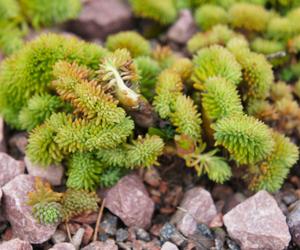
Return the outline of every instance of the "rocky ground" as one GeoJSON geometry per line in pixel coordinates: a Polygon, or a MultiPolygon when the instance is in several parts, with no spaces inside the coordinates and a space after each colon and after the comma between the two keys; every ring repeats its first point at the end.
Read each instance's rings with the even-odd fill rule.
{"type": "MultiPolygon", "coordinates": [[[[68,225],[44,226],[36,223],[26,202],[27,193],[33,189],[34,176],[40,176],[46,179],[59,191],[63,191],[65,179],[63,166],[52,166],[46,170],[32,164],[24,154],[27,141],[27,134],[10,131],[0,119],[0,195],[1,199],[0,230],[1,239],[0,250],[26,250],[35,249],[68,250],[78,249],[89,250],[114,250],[118,249],[151,250],[171,250],[182,249],[186,250],[225,249],[235,250],[240,249],[297,249],[300,244],[300,175],[297,165],[280,192],[273,194],[262,191],[255,194],[249,192],[241,183],[234,180],[224,185],[216,185],[203,178],[200,181],[193,171],[183,166],[183,161],[177,158],[164,157],[160,159],[161,166],[135,172],[122,178],[115,186],[108,190],[98,190],[104,205],[98,236],[94,237],[98,213],[82,215],[73,219],[68,225]]],[[[86,5],[79,18],[64,26],[64,29],[92,41],[101,43],[108,34],[136,27],[140,25],[133,18],[129,7],[116,0],[91,0],[86,5]]],[[[161,40],[178,49],[195,33],[196,29],[190,11],[184,10],[176,23],[166,31],[161,40]]]]}

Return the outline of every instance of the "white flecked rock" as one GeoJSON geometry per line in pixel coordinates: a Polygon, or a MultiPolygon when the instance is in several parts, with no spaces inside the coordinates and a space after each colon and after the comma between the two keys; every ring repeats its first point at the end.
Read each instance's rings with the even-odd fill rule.
{"type": "Polygon", "coordinates": [[[190,10],[185,9],[180,12],[180,14],[179,18],[170,28],[167,34],[168,39],[177,43],[184,44],[197,32],[197,27],[191,12],[190,10]]]}
{"type": "Polygon", "coordinates": [[[178,250],[178,247],[174,244],[170,242],[165,242],[162,246],[161,250],[178,250]]]}
{"type": "Polygon", "coordinates": [[[62,184],[62,181],[64,173],[64,169],[62,165],[54,165],[54,164],[47,167],[42,167],[38,165],[33,164],[29,159],[30,158],[26,157],[24,159],[26,167],[27,170],[30,175],[35,176],[41,177],[48,181],[49,181],[50,184],[54,186],[58,186],[62,184]]]}
{"type": "Polygon", "coordinates": [[[0,187],[4,185],[17,176],[24,173],[25,169],[25,165],[24,162],[15,160],[15,159],[11,157],[7,154],[3,152],[0,152],[0,187]]]}
{"type": "Polygon", "coordinates": [[[146,228],[150,225],[152,216],[154,211],[154,202],[150,198],[144,185],[140,178],[136,175],[128,175],[119,180],[118,183],[107,192],[106,197],[105,207],[109,209],[112,213],[118,216],[127,226],[131,227],[135,227],[146,228]]]}
{"type": "Polygon", "coordinates": [[[76,249],[71,243],[63,242],[65,243],[60,243],[56,244],[51,248],[48,250],[76,250],[76,249]]]}
{"type": "Polygon", "coordinates": [[[35,177],[30,175],[23,175],[19,175],[9,182],[2,188],[3,194],[3,207],[4,213],[6,217],[11,224],[14,236],[24,240],[28,241],[33,244],[39,244],[49,240],[56,230],[57,225],[48,226],[40,224],[36,221],[32,215],[31,211],[31,207],[27,205],[28,198],[28,192],[33,191],[34,189],[35,177]]]}
{"type": "Polygon", "coordinates": [[[235,207],[223,216],[224,223],[230,236],[240,244],[242,250],[281,250],[287,247],[291,238],[287,224],[286,219],[275,200],[267,191],[261,191],[256,194],[235,207]]]}
{"type": "Polygon", "coordinates": [[[114,241],[114,240],[109,239],[104,242],[96,241],[81,249],[84,250],[118,250],[118,248],[114,241]]]}
{"type": "Polygon", "coordinates": [[[197,223],[203,223],[209,225],[216,216],[217,212],[215,205],[210,193],[204,189],[200,187],[196,187],[186,192],[181,203],[179,207],[180,207],[172,218],[171,222],[175,224],[180,231],[186,236],[193,234],[196,231],[197,223]]]}
{"type": "Polygon", "coordinates": [[[7,241],[4,242],[0,244],[0,250],[31,250],[33,249],[30,243],[26,241],[21,240],[17,238],[7,241]]]}

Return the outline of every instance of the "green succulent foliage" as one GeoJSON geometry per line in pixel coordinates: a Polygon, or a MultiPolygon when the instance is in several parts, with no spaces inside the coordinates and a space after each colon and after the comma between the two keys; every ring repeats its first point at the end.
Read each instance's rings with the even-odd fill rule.
{"type": "Polygon", "coordinates": [[[155,84],[157,80],[157,78],[161,70],[160,66],[159,66],[158,62],[151,58],[152,57],[140,56],[142,57],[137,57],[134,61],[137,66],[140,78],[140,90],[141,94],[149,100],[152,100],[154,96],[154,92],[155,84]]]}
{"type": "Polygon", "coordinates": [[[178,58],[174,60],[174,62],[170,65],[169,69],[172,71],[176,72],[180,76],[182,81],[185,83],[186,83],[191,80],[190,79],[193,71],[193,64],[191,60],[187,58],[178,58]]]}
{"type": "Polygon", "coordinates": [[[101,174],[100,179],[100,186],[105,188],[107,187],[111,187],[115,185],[125,174],[126,176],[127,171],[126,169],[116,168],[108,168],[101,174]]]}
{"type": "Polygon", "coordinates": [[[285,50],[285,45],[282,43],[278,41],[264,39],[262,38],[257,38],[251,42],[251,49],[256,52],[259,53],[261,53],[267,55],[285,50]]]}
{"type": "Polygon", "coordinates": [[[99,150],[97,153],[97,158],[107,166],[112,167],[128,168],[141,167],[149,167],[157,164],[157,157],[162,153],[164,145],[162,139],[158,136],[153,135],[153,136],[146,135],[145,137],[138,137],[138,139],[131,142],[131,144],[123,144],[118,147],[111,150],[99,150]]]}
{"type": "Polygon", "coordinates": [[[231,53],[236,54],[237,52],[249,49],[249,43],[247,39],[243,36],[236,36],[232,38],[226,43],[226,47],[231,53]]]}
{"type": "Polygon", "coordinates": [[[158,78],[157,83],[155,89],[156,94],[157,94],[154,98],[153,104],[156,112],[160,115],[160,117],[164,119],[169,117],[172,111],[171,108],[177,96],[180,95],[183,88],[183,84],[181,78],[179,74],[171,70],[167,69],[167,70],[162,71],[158,78]]]}
{"type": "Polygon", "coordinates": [[[294,30],[292,21],[286,17],[273,17],[269,22],[267,28],[266,33],[269,38],[286,42],[287,40],[295,35],[295,30],[294,30]]]}
{"type": "Polygon", "coordinates": [[[2,0],[0,3],[0,21],[11,19],[13,19],[17,18],[20,14],[20,7],[17,1],[15,0],[2,0]]]}
{"type": "Polygon", "coordinates": [[[207,4],[200,6],[195,12],[195,21],[198,26],[202,29],[204,30],[208,30],[214,26],[218,24],[227,24],[229,20],[228,14],[227,13],[223,8],[216,5],[208,4],[207,4]]]}
{"type": "Polygon", "coordinates": [[[183,134],[188,136],[192,139],[196,140],[200,140],[201,136],[201,119],[196,106],[191,98],[184,95],[178,95],[175,100],[171,108],[172,112],[170,115],[170,120],[172,124],[176,127],[176,132],[179,134],[183,134]]]}
{"type": "Polygon", "coordinates": [[[134,14],[139,17],[151,19],[158,22],[163,25],[167,25],[173,23],[175,20],[177,16],[177,11],[176,6],[173,0],[155,1],[157,0],[129,0],[129,2],[132,8],[134,14]]]}
{"type": "Polygon", "coordinates": [[[254,4],[248,3],[244,2],[246,3],[237,3],[231,6],[229,10],[229,15],[230,23],[233,28],[238,28],[256,32],[264,32],[266,29],[269,21],[270,15],[270,13],[265,9],[261,6],[254,4]]]}
{"type": "Polygon", "coordinates": [[[225,45],[229,40],[235,36],[236,36],[236,33],[232,30],[227,27],[229,26],[223,25],[214,25],[211,30],[204,32],[200,32],[196,33],[193,37],[188,40],[187,44],[187,48],[190,53],[194,53],[203,48],[209,46],[217,44],[221,45],[225,45]]]}
{"type": "Polygon", "coordinates": [[[107,53],[106,50],[96,45],[86,43],[75,38],[67,38],[63,36],[52,34],[45,34],[28,43],[13,55],[7,58],[1,65],[0,78],[1,89],[0,96],[0,112],[8,124],[19,129],[21,125],[18,119],[20,110],[26,105],[31,97],[37,94],[42,95],[48,93],[51,82],[53,79],[52,69],[54,64],[59,60],[74,61],[81,65],[85,65],[93,69],[97,69],[100,59],[107,53]]]}
{"type": "Polygon", "coordinates": [[[263,99],[269,96],[270,88],[274,80],[274,74],[273,76],[272,66],[266,59],[263,55],[252,52],[249,50],[245,49],[237,51],[236,56],[237,60],[242,67],[243,82],[245,86],[246,90],[244,94],[244,98],[248,98],[263,99]]]}
{"type": "Polygon", "coordinates": [[[198,51],[198,52],[193,59],[194,65],[193,81],[198,82],[205,82],[208,78],[213,77],[222,77],[232,84],[237,85],[240,83],[242,74],[241,67],[234,57],[234,55],[225,48],[218,45],[214,45],[207,48],[204,48],[198,51]]]}
{"type": "Polygon", "coordinates": [[[89,192],[84,190],[80,190],[68,189],[63,195],[62,201],[63,215],[63,221],[67,221],[73,217],[81,214],[84,212],[94,212],[98,211],[98,204],[100,200],[96,193],[94,192],[89,192]]]}
{"type": "MultiPolygon", "coordinates": [[[[8,20],[2,21],[0,17],[0,46],[1,50],[4,54],[8,55],[16,51],[22,47],[23,43],[23,42],[22,38],[24,34],[23,33],[14,23],[8,20]]],[[[1,8],[0,11],[1,13],[1,8]]]]}
{"type": "Polygon", "coordinates": [[[28,105],[23,107],[20,112],[19,115],[19,120],[21,125],[22,123],[22,129],[25,129],[29,131],[33,129],[42,123],[48,118],[52,115],[51,114],[63,108],[65,105],[61,100],[59,97],[50,95],[51,94],[45,94],[43,95],[36,95],[31,98],[28,102],[28,105]]]}
{"type": "Polygon", "coordinates": [[[53,163],[58,163],[62,161],[64,157],[64,153],[60,149],[59,145],[53,140],[57,133],[55,130],[63,124],[67,122],[67,116],[63,113],[54,113],[41,125],[33,129],[30,134],[28,141],[28,144],[26,148],[26,153],[32,162],[40,165],[46,167],[53,163]]]}
{"type": "Polygon", "coordinates": [[[32,212],[34,217],[39,223],[47,225],[55,224],[59,223],[62,219],[62,217],[63,213],[61,204],[57,202],[42,202],[38,203],[32,207],[32,212]]]}
{"type": "Polygon", "coordinates": [[[81,4],[79,0],[63,0],[65,1],[57,0],[50,0],[52,1],[44,0],[20,0],[20,5],[24,14],[33,26],[38,28],[42,26],[50,26],[56,23],[60,23],[66,21],[66,20],[75,18],[78,14],[81,8],[81,4]]]}
{"type": "Polygon", "coordinates": [[[290,140],[279,133],[273,132],[274,145],[274,149],[270,156],[263,162],[257,166],[252,166],[252,170],[255,175],[250,183],[250,188],[253,190],[260,190],[264,189],[270,192],[274,192],[278,190],[282,185],[289,172],[290,168],[296,163],[299,158],[299,151],[296,145],[293,144],[290,140]]]}
{"type": "Polygon", "coordinates": [[[100,161],[95,158],[94,154],[90,153],[74,153],[70,158],[68,162],[68,172],[67,170],[68,179],[66,184],[68,188],[79,190],[83,189],[86,190],[94,190],[100,185],[101,175],[103,171],[104,167],[100,161]]]}
{"type": "Polygon", "coordinates": [[[106,43],[106,48],[107,48],[111,51],[115,51],[115,50],[124,48],[128,50],[133,58],[140,56],[149,56],[151,52],[151,50],[150,43],[143,37],[138,33],[134,31],[123,31],[125,32],[120,32],[116,34],[108,36],[106,43]]]}
{"type": "Polygon", "coordinates": [[[272,137],[271,131],[265,124],[254,118],[246,115],[238,116],[227,117],[220,120],[216,123],[212,125],[213,129],[215,130],[214,137],[216,141],[215,145],[221,145],[227,149],[232,157],[239,163],[244,164],[254,164],[266,158],[272,151],[274,147],[274,141],[272,137]]]}
{"type": "Polygon", "coordinates": [[[239,96],[236,87],[232,84],[228,83],[225,79],[219,77],[210,78],[204,82],[204,90],[202,93],[202,104],[206,114],[210,119],[217,120],[224,118],[224,117],[240,115],[243,113],[243,107],[239,96]]]}
{"type": "Polygon", "coordinates": [[[184,158],[188,167],[193,167],[196,169],[198,176],[205,174],[209,177],[209,179],[215,182],[219,183],[223,183],[228,180],[229,180],[232,175],[231,169],[227,162],[225,158],[218,156],[216,156],[217,150],[213,150],[209,152],[205,153],[201,152],[204,150],[202,148],[198,148],[191,154],[187,154],[189,155],[184,156],[184,158]]]}

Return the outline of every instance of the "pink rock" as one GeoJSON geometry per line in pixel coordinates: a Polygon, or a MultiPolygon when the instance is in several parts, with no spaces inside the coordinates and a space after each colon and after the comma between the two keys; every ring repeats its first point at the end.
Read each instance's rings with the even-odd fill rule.
{"type": "Polygon", "coordinates": [[[191,11],[186,9],[186,10],[181,10],[179,19],[171,26],[167,34],[168,39],[177,43],[184,44],[197,32],[197,28],[192,15],[191,11]]]}
{"type": "Polygon", "coordinates": [[[165,242],[162,246],[161,250],[178,250],[178,247],[174,244],[170,242],[165,242]]]}
{"type": "Polygon", "coordinates": [[[33,164],[29,159],[30,158],[26,157],[24,159],[26,167],[27,170],[30,175],[34,176],[38,176],[43,178],[48,181],[54,186],[58,186],[62,184],[62,181],[64,173],[64,169],[62,165],[54,165],[54,164],[47,167],[42,167],[38,165],[33,164]]]}
{"type": "Polygon", "coordinates": [[[109,34],[114,33],[118,31],[127,29],[132,26],[132,15],[129,6],[123,2],[118,0],[90,0],[86,2],[80,15],[77,19],[69,23],[68,28],[75,33],[90,39],[95,38],[105,38],[109,34]]]}
{"type": "Polygon", "coordinates": [[[97,241],[92,243],[87,246],[81,249],[84,250],[118,250],[118,249],[117,245],[116,245],[114,240],[109,239],[104,242],[97,241]]]}
{"type": "Polygon", "coordinates": [[[25,169],[25,165],[24,162],[15,160],[15,159],[11,157],[7,154],[6,153],[0,152],[0,186],[3,186],[15,177],[19,175],[24,173],[25,169]]]}
{"type": "MultiPolygon", "coordinates": [[[[6,152],[6,144],[4,134],[5,134],[4,127],[4,121],[2,117],[0,117],[0,152],[6,152]]],[[[1,62],[1,58],[0,60],[1,62]]]]}
{"type": "Polygon", "coordinates": [[[177,211],[173,217],[171,222],[177,225],[177,228],[186,236],[190,235],[194,233],[196,229],[197,223],[203,223],[209,225],[214,218],[217,214],[217,211],[211,196],[209,192],[204,189],[200,187],[195,187],[185,193],[184,197],[179,207],[181,207],[177,211]]]}
{"type": "Polygon", "coordinates": [[[30,243],[26,241],[21,240],[17,238],[7,241],[4,242],[0,244],[0,250],[31,250],[33,249],[30,243]]]}
{"type": "Polygon", "coordinates": [[[257,249],[276,250],[281,250],[287,247],[291,238],[285,217],[272,196],[267,191],[261,191],[256,194],[235,207],[223,217],[224,223],[230,236],[238,242],[243,250],[253,250],[257,249]]]}
{"type": "Polygon", "coordinates": [[[139,177],[135,175],[129,175],[124,177],[112,188],[107,192],[106,197],[105,207],[109,209],[112,213],[116,215],[129,227],[134,226],[142,228],[146,228],[150,225],[152,216],[154,211],[154,202],[150,199],[146,189],[143,183],[139,177]]]}
{"type": "Polygon", "coordinates": [[[21,174],[23,175],[19,175],[9,182],[2,188],[3,194],[3,207],[4,213],[12,226],[13,234],[17,237],[24,240],[28,241],[33,244],[39,244],[44,242],[48,240],[55,232],[57,225],[48,226],[39,224],[36,221],[33,217],[31,211],[31,207],[26,205],[28,192],[33,191],[34,187],[35,177],[28,175],[21,174]]]}
{"type": "Polygon", "coordinates": [[[63,242],[65,243],[60,243],[56,244],[51,248],[48,250],[76,250],[76,248],[70,243],[63,242]]]}

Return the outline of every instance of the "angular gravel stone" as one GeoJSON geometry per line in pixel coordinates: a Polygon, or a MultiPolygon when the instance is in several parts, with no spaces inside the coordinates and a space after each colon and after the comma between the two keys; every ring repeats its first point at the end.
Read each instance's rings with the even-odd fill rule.
{"type": "Polygon", "coordinates": [[[190,10],[185,9],[180,12],[180,16],[178,20],[171,26],[167,34],[168,39],[177,43],[184,44],[197,32],[197,27],[195,23],[194,19],[190,10]]]}
{"type": "Polygon", "coordinates": [[[150,225],[152,216],[154,211],[154,202],[150,199],[146,189],[143,183],[138,176],[134,175],[129,175],[124,177],[112,188],[106,193],[106,198],[105,207],[109,209],[112,213],[116,215],[128,226],[138,227],[142,228],[146,228],[150,225]]]}
{"type": "Polygon", "coordinates": [[[30,206],[26,205],[28,192],[33,191],[34,187],[35,177],[28,175],[21,174],[23,175],[19,175],[9,182],[2,188],[3,194],[3,209],[6,216],[12,227],[13,232],[14,236],[18,237],[21,239],[28,241],[33,244],[39,244],[49,240],[56,230],[57,225],[48,226],[40,224],[36,221],[32,215],[30,206]]]}
{"type": "Polygon", "coordinates": [[[299,246],[300,248],[300,201],[299,201],[292,205],[292,209],[287,216],[287,222],[292,236],[293,242],[299,246]]]}
{"type": "Polygon", "coordinates": [[[21,240],[17,238],[7,241],[4,241],[4,242],[0,244],[0,250],[31,250],[33,249],[30,243],[26,241],[21,240]]]}
{"type": "Polygon", "coordinates": [[[288,227],[286,223],[286,219],[282,212],[279,208],[274,198],[266,191],[261,191],[256,194],[235,207],[223,217],[225,225],[230,236],[239,243],[242,249],[264,249],[281,250],[287,247],[291,238],[288,227]]]}
{"type": "Polygon", "coordinates": [[[68,28],[75,33],[90,39],[95,38],[105,38],[109,34],[117,32],[122,30],[129,29],[132,25],[132,14],[129,6],[122,1],[118,0],[88,0],[84,5],[79,17],[75,20],[69,23],[68,28]]]}
{"type": "Polygon", "coordinates": [[[76,250],[76,248],[70,243],[63,242],[65,243],[60,243],[56,244],[51,248],[48,250],[76,250]]]}
{"type": "Polygon", "coordinates": [[[171,222],[177,225],[177,228],[186,236],[193,234],[196,230],[198,223],[203,223],[209,225],[214,218],[217,214],[217,211],[211,196],[209,192],[204,189],[200,187],[195,187],[185,193],[184,197],[179,207],[180,207],[172,218],[171,222]]]}
{"type": "Polygon", "coordinates": [[[80,250],[118,250],[118,249],[117,245],[116,245],[114,240],[108,239],[108,240],[104,242],[100,242],[98,241],[94,242],[83,248],[80,250]]]}
{"type": "Polygon", "coordinates": [[[24,159],[26,167],[27,170],[30,175],[34,176],[38,176],[43,178],[47,180],[50,184],[54,186],[58,186],[62,184],[62,181],[64,173],[64,169],[62,165],[51,165],[47,167],[42,167],[38,165],[33,164],[29,159],[30,158],[26,157],[24,159]]]}
{"type": "Polygon", "coordinates": [[[165,242],[162,246],[161,250],[178,250],[178,247],[174,244],[170,242],[165,242]]]}
{"type": "Polygon", "coordinates": [[[7,154],[6,153],[0,152],[0,187],[4,185],[17,176],[24,173],[25,169],[25,165],[24,162],[15,160],[15,159],[11,157],[7,154]]]}

